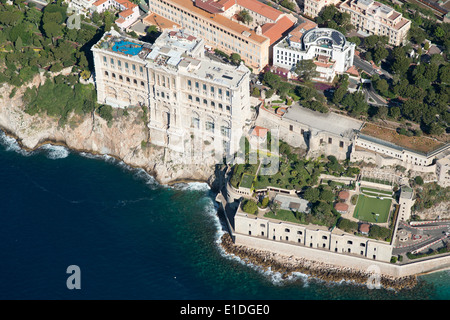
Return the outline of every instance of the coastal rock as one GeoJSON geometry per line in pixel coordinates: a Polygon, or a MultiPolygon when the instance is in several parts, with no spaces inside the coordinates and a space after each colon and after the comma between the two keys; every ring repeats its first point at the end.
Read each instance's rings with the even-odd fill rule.
{"type": "Polygon", "coordinates": [[[142,108],[129,108],[127,117],[120,111],[115,111],[114,119],[110,124],[95,113],[84,116],[74,114],[70,115],[66,125],[60,126],[57,119],[44,114],[30,115],[24,112],[23,94],[27,87],[38,86],[44,83],[46,79],[43,75],[38,75],[29,84],[18,89],[13,98],[9,97],[12,88],[5,83],[0,89],[0,128],[8,134],[17,139],[22,148],[32,150],[48,143],[65,146],[73,150],[100,155],[108,155],[120,160],[133,167],[142,168],[155,177],[158,182],[162,184],[197,181],[213,183],[211,178],[215,169],[213,159],[186,164],[184,157],[179,153],[163,147],[154,146],[148,134],[149,130],[142,118],[142,108]]]}
{"type": "MultiPolygon", "coordinates": [[[[360,284],[367,284],[371,274],[355,269],[339,267],[309,260],[301,258],[297,258],[280,255],[235,244],[229,234],[225,233],[221,239],[221,245],[226,252],[240,258],[245,262],[260,266],[264,270],[270,270],[275,273],[280,273],[282,278],[286,279],[295,272],[303,273],[317,279],[328,282],[339,282],[343,280],[350,281],[360,284]]],[[[397,290],[411,289],[417,285],[417,279],[415,276],[411,276],[398,278],[389,277],[381,275],[380,281],[381,287],[397,290]]]]}

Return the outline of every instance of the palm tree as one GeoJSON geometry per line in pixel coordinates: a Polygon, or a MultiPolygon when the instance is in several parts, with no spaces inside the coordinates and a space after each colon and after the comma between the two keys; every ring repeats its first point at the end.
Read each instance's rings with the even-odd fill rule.
{"type": "Polygon", "coordinates": [[[251,16],[247,10],[241,10],[238,14],[238,19],[245,23],[245,24],[249,24],[253,21],[253,17],[251,16]]]}

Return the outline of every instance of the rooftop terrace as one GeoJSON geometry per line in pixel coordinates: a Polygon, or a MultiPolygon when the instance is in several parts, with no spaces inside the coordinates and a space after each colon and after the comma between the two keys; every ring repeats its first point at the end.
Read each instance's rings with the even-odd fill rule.
{"type": "Polygon", "coordinates": [[[349,137],[353,134],[354,130],[359,130],[363,124],[361,121],[357,120],[331,112],[326,113],[322,113],[297,106],[291,106],[283,117],[303,124],[304,124],[319,131],[323,131],[328,132],[345,137],[349,137]]]}
{"type": "Polygon", "coordinates": [[[417,136],[409,137],[405,135],[398,134],[396,130],[384,127],[379,126],[375,124],[370,123],[366,123],[362,129],[361,128],[361,133],[365,135],[370,136],[383,141],[391,147],[400,150],[403,148],[422,153],[427,154],[445,145],[445,141],[439,141],[435,139],[428,137],[424,136],[418,137],[417,136]]]}

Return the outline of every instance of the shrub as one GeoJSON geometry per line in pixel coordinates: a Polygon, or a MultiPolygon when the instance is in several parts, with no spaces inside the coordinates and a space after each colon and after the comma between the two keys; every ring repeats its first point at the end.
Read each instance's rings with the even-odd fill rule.
{"type": "Polygon", "coordinates": [[[243,201],[242,208],[243,211],[250,214],[256,214],[258,211],[257,203],[253,200],[252,200],[247,199],[243,201]]]}

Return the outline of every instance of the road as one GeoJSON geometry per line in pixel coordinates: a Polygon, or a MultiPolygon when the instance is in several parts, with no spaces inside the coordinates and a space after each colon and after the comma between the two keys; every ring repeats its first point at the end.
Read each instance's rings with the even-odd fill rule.
{"type": "Polygon", "coordinates": [[[372,85],[371,83],[369,88],[365,88],[363,89],[365,93],[367,103],[370,104],[379,106],[383,105],[387,106],[388,104],[385,99],[384,99],[378,95],[372,85]],[[368,99],[370,98],[371,100],[368,99]]]}
{"type": "MultiPolygon", "coordinates": [[[[450,232],[450,222],[446,221],[447,222],[438,222],[430,224],[417,226],[410,226],[409,224],[401,223],[399,227],[408,232],[413,236],[417,237],[417,239],[413,241],[411,239],[404,243],[401,243],[393,249],[393,255],[396,255],[416,250],[428,245],[440,239],[445,236],[445,232],[450,232]]],[[[430,248],[436,247],[443,244],[439,243],[430,248]]],[[[426,252],[427,248],[423,251],[426,252]]]]}

